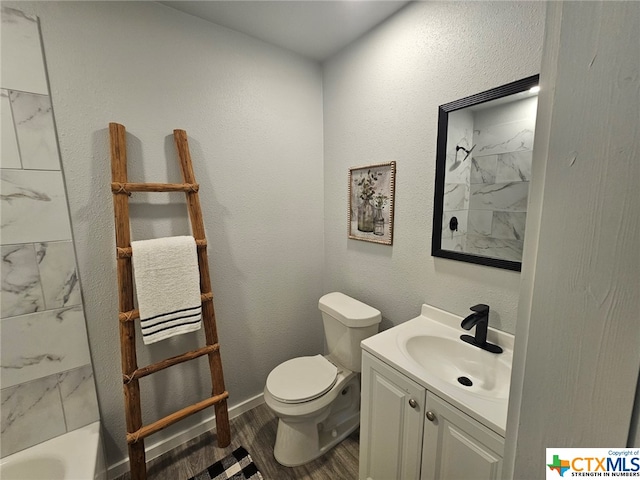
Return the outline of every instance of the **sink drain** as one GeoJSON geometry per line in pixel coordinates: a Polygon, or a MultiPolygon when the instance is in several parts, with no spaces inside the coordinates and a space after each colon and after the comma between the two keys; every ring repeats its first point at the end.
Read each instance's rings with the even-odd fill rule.
{"type": "Polygon", "coordinates": [[[473,383],[468,377],[462,376],[457,378],[458,382],[463,385],[469,387],[473,385],[473,383]]]}

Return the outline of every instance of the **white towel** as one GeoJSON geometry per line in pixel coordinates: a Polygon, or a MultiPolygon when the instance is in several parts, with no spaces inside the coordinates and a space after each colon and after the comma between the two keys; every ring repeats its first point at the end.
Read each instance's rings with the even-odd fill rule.
{"type": "Polygon", "coordinates": [[[198,330],[201,326],[202,314],[199,271],[196,242],[192,236],[179,236],[132,242],[132,258],[144,344],[150,344],[176,335],[198,330]]]}

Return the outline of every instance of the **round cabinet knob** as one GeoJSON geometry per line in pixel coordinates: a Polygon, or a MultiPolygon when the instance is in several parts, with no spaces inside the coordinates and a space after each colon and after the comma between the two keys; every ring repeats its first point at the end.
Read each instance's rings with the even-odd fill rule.
{"type": "Polygon", "coordinates": [[[434,421],[436,417],[434,413],[430,411],[427,411],[426,414],[427,419],[430,421],[434,421]]]}
{"type": "Polygon", "coordinates": [[[409,403],[409,404],[412,408],[416,408],[418,404],[417,403],[415,399],[411,398],[408,403],[409,403]]]}

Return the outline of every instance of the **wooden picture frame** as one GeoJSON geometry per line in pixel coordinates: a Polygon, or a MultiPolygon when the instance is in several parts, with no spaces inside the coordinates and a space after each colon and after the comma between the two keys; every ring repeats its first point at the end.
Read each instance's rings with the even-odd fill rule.
{"type": "Polygon", "coordinates": [[[395,190],[396,161],[350,168],[348,176],[348,238],[388,245],[392,245],[393,239],[393,229],[395,190]]]}

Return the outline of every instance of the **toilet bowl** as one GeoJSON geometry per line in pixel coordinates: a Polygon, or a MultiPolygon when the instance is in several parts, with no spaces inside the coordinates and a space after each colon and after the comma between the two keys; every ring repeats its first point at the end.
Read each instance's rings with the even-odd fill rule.
{"type": "Polygon", "coordinates": [[[381,316],[379,311],[339,292],[324,295],[319,302],[327,344],[328,354],[294,358],[279,365],[269,374],[264,391],[265,402],[278,418],[278,426],[273,455],[279,463],[286,466],[302,465],[322,455],[353,432],[359,426],[360,396],[360,367],[361,357],[360,342],[377,332],[381,316]]]}

